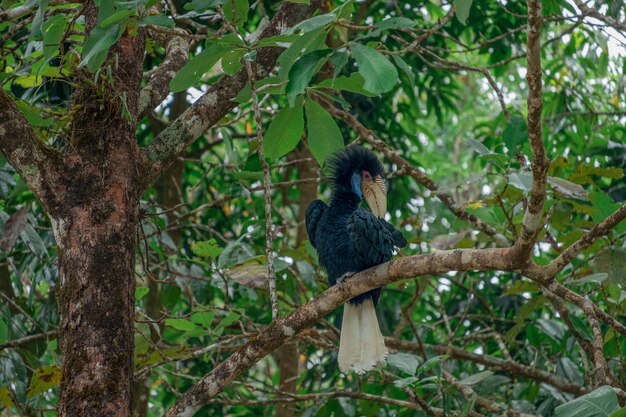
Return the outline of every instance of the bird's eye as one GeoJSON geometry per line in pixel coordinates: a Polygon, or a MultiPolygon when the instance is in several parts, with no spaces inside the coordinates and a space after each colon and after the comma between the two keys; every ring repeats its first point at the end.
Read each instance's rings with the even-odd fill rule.
{"type": "Polygon", "coordinates": [[[363,170],[361,174],[362,178],[364,179],[371,180],[371,175],[368,171],[364,170],[363,170]]]}

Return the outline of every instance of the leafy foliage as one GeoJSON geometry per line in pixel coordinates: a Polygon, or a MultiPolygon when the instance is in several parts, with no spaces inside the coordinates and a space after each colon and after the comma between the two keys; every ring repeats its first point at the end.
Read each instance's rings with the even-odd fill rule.
{"type": "MultiPolygon", "coordinates": [[[[275,262],[281,314],[287,314],[327,288],[325,277],[302,234],[302,214],[313,195],[306,195],[304,185],[318,181],[303,175],[304,168],[317,172],[333,152],[364,137],[318,103],[327,102],[346,112],[439,186],[428,191],[380,153],[389,173],[389,218],[411,242],[400,256],[450,249],[494,247],[493,239],[450,211],[437,196],[444,193],[511,243],[518,236],[532,184],[528,138],[525,71],[526,1],[416,1],[330,2],[332,7],[271,38],[258,37],[276,8],[271,2],[197,0],[181,2],[176,16],[169,6],[156,14],[146,12],[158,1],[132,1],[100,2],[97,20],[88,34],[79,4],[53,5],[48,2],[16,2],[11,9],[28,6],[30,13],[0,23],[2,82],[40,138],[52,148],[71,151],[71,95],[74,82],[97,83],[108,78],[107,58],[121,35],[149,28],[145,63],[147,75],[163,62],[166,50],[158,36],[176,26],[188,31],[193,56],[169,83],[172,96],[139,123],[137,138],[142,146],[153,141],[163,123],[172,123],[186,95],[195,99],[220,78],[243,70],[242,59],[254,62],[266,47],[282,48],[276,69],[255,82],[264,124],[256,127],[249,84],[236,97],[238,107],[188,149],[174,186],[159,182],[144,195],[137,253],[135,368],[137,379],[150,385],[148,415],[157,417],[200,378],[271,322],[264,234],[264,204],[256,129],[262,128],[265,156],[271,164],[275,262]],[[446,18],[452,6],[457,15],[414,46],[415,38],[446,18]],[[499,92],[511,117],[507,118],[500,104],[499,92]],[[495,79],[496,92],[484,73],[495,79]],[[232,28],[224,29],[222,14],[232,28]]],[[[446,413],[500,415],[509,409],[536,416],[623,415],[614,389],[597,386],[593,342],[619,386],[626,385],[626,338],[602,322],[599,343],[587,313],[516,273],[465,271],[411,279],[385,288],[378,307],[382,330],[392,341],[388,366],[361,378],[340,375],[336,366],[337,312],[298,339],[296,395],[322,394],[300,400],[294,407],[301,416],[416,415],[416,410],[371,398],[412,402],[415,395],[446,413]],[[333,397],[329,392],[362,392],[370,397],[333,397]],[[491,411],[481,400],[503,407],[491,411]]],[[[610,29],[586,21],[569,1],[544,1],[543,60],[543,139],[550,161],[547,198],[533,261],[545,266],[624,203],[626,155],[624,68],[626,57],[610,29]]],[[[58,316],[55,291],[58,287],[57,252],[51,226],[41,206],[9,164],[0,156],[0,222],[3,226],[0,259],[0,405],[20,414],[54,415],[58,396],[60,353],[56,339],[58,316]]],[[[557,282],[592,301],[622,324],[626,324],[626,221],[573,260],[557,277],[557,282]]],[[[278,391],[279,354],[263,359],[203,410],[204,415],[273,415],[278,391]]],[[[601,2],[623,22],[625,18],[620,1],[601,2]]],[[[323,181],[318,190],[327,198],[330,188],[323,181]]]]}

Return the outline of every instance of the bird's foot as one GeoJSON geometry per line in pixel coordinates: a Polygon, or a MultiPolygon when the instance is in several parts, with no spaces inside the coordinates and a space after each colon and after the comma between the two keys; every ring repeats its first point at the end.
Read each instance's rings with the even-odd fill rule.
{"type": "Polygon", "coordinates": [[[337,279],[337,285],[341,286],[339,287],[343,286],[344,280],[353,276],[357,273],[355,272],[348,272],[346,273],[345,273],[337,279]]]}

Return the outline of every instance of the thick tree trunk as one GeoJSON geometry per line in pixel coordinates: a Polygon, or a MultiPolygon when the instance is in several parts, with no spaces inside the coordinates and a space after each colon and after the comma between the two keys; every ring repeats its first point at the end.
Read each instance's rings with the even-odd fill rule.
{"type": "Polygon", "coordinates": [[[138,198],[127,194],[125,189],[118,184],[110,186],[103,196],[99,193],[83,205],[71,209],[68,217],[55,219],[55,233],[59,248],[60,285],[59,298],[61,321],[59,331],[60,348],[63,353],[60,410],[60,416],[130,416],[132,400],[133,358],[135,234],[138,215],[138,198]]]}
{"type": "MultiPolygon", "coordinates": [[[[99,77],[96,87],[83,82],[73,98],[77,111],[73,119],[70,152],[65,156],[62,183],[52,185],[63,197],[58,207],[49,211],[59,251],[60,280],[58,294],[60,311],[59,344],[63,355],[60,404],[60,417],[131,417],[133,401],[133,385],[135,258],[136,229],[139,221],[139,202],[142,192],[140,175],[141,151],[135,139],[137,102],[139,94],[145,37],[141,31],[136,37],[126,33],[111,50],[108,61],[113,75],[110,79],[99,77]]],[[[94,18],[96,12],[91,7],[86,13],[88,22],[94,18]]]]}

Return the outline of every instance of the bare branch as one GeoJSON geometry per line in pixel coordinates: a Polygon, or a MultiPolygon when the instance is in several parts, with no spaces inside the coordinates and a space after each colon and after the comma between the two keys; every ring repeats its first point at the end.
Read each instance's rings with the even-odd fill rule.
{"type": "Polygon", "coordinates": [[[19,339],[14,339],[0,345],[0,351],[4,349],[10,348],[14,348],[26,346],[34,342],[49,339],[53,339],[57,337],[57,332],[56,330],[50,331],[27,336],[19,339]]]}
{"type": "Polygon", "coordinates": [[[597,19],[603,22],[617,30],[623,33],[626,33],[626,22],[622,22],[609,16],[603,14],[592,8],[588,6],[581,0],[574,0],[577,7],[581,10],[584,15],[592,17],[597,19]]]}
{"type": "MultiPolygon", "coordinates": [[[[3,11],[0,11],[0,22],[10,21],[14,19],[19,18],[32,12],[36,10],[38,2],[34,2],[28,6],[26,5],[20,6],[3,11]]],[[[48,2],[48,6],[54,6],[63,4],[74,3],[81,3],[81,0],[51,0],[48,2]]]]}
{"type": "Polygon", "coordinates": [[[187,63],[189,50],[189,41],[180,36],[172,36],[167,42],[165,55],[165,59],[152,75],[145,88],[141,91],[138,103],[138,111],[139,117],[143,116],[148,112],[152,110],[166,98],[169,92],[169,83],[179,70],[187,63]]]}
{"type": "Polygon", "coordinates": [[[609,232],[626,218],[626,203],[601,222],[594,226],[591,230],[578,240],[571,245],[565,250],[553,261],[546,267],[551,277],[555,276],[562,269],[584,250],[590,246],[599,238],[608,234],[609,232]]]}
{"type": "Polygon", "coordinates": [[[508,110],[501,90],[491,75],[486,67],[477,67],[469,65],[448,60],[440,57],[436,54],[426,48],[419,49],[436,60],[439,64],[438,66],[445,68],[452,69],[469,71],[481,73],[485,77],[497,96],[502,110],[505,116],[506,120],[510,120],[510,114],[508,110]]]}
{"type": "Polygon", "coordinates": [[[266,225],[265,229],[266,239],[266,253],[268,273],[268,286],[270,295],[272,315],[274,321],[279,315],[278,301],[276,285],[276,275],[273,262],[274,256],[273,241],[272,208],[272,203],[270,169],[269,165],[264,156],[262,117],[259,106],[257,91],[255,85],[255,72],[252,67],[252,62],[245,60],[245,67],[250,85],[253,108],[257,130],[257,151],[263,173],[263,185],[265,208],[265,221],[266,225]]]}
{"type": "MultiPolygon", "coordinates": [[[[165,130],[158,135],[145,151],[146,159],[143,166],[143,179],[144,185],[150,184],[190,145],[207,129],[212,126],[237,105],[232,100],[246,84],[248,80],[246,68],[231,76],[224,76],[214,84],[210,86],[207,92],[165,130]]],[[[261,38],[274,36],[279,34],[289,27],[309,16],[318,8],[320,1],[311,1],[311,6],[287,2],[282,5],[266,29],[262,33],[261,38]]],[[[283,49],[276,47],[267,47],[258,50],[256,61],[257,69],[257,77],[261,78],[266,76],[274,67],[278,56],[282,53],[283,49]]]]}
{"type": "Polygon", "coordinates": [[[527,51],[527,72],[526,77],[528,84],[529,92],[527,100],[528,112],[528,132],[532,155],[532,168],[533,178],[530,199],[525,212],[520,234],[513,247],[514,255],[517,262],[522,263],[530,262],[530,256],[542,218],[542,214],[546,193],[547,175],[549,160],[546,155],[542,135],[541,121],[542,103],[542,85],[541,48],[540,37],[542,20],[541,15],[541,0],[527,0],[528,16],[527,51]]]}
{"type": "MultiPolygon", "coordinates": [[[[272,399],[264,400],[252,400],[242,399],[238,400],[226,399],[219,399],[211,400],[210,403],[214,403],[230,405],[236,405],[257,406],[270,405],[282,403],[294,403],[308,401],[316,401],[325,398],[353,398],[367,401],[395,406],[405,409],[423,410],[417,403],[374,395],[362,392],[348,391],[335,391],[333,392],[325,392],[312,394],[290,395],[272,399]]],[[[434,409],[437,416],[443,416],[444,413],[442,409],[434,409]]]]}

